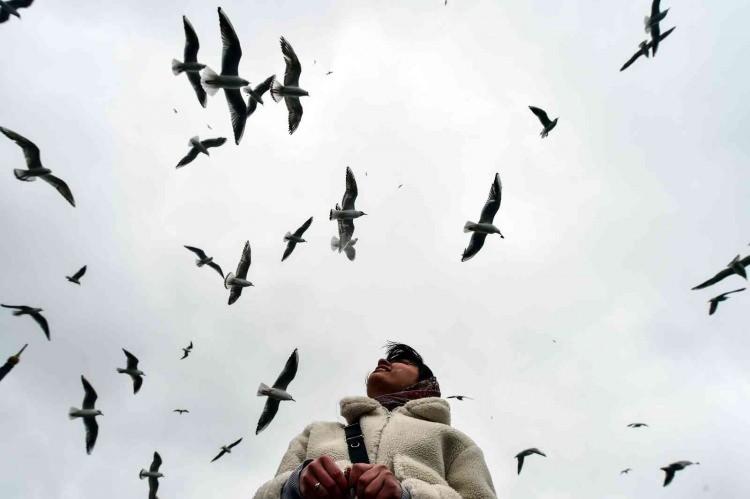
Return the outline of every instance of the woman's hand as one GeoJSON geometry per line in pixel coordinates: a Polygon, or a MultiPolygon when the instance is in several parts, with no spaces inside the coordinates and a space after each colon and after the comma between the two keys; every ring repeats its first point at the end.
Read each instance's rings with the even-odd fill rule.
{"type": "Polygon", "coordinates": [[[335,463],[331,457],[324,455],[315,459],[306,466],[301,473],[300,478],[300,493],[304,499],[320,499],[324,498],[333,499],[348,499],[348,485],[343,473],[335,463]],[[316,483],[321,485],[316,487],[316,483]]]}
{"type": "Polygon", "coordinates": [[[374,465],[358,463],[353,465],[349,473],[349,486],[355,488],[357,499],[400,499],[402,494],[402,487],[400,483],[386,466],[379,464],[374,465]]]}

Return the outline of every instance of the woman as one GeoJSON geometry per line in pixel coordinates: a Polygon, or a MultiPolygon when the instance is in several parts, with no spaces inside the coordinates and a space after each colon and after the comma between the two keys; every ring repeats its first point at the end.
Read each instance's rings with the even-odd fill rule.
{"type": "Polygon", "coordinates": [[[367,379],[367,397],[347,397],[340,402],[342,415],[350,425],[358,422],[363,436],[364,455],[351,454],[362,440],[350,439],[348,447],[344,426],[336,422],[314,422],[291,442],[274,478],[262,486],[255,495],[255,499],[350,499],[353,495],[360,499],[488,499],[496,497],[490,476],[481,451],[470,438],[450,426],[450,412],[448,403],[440,397],[439,385],[431,370],[416,351],[404,344],[388,343],[386,359],[379,359],[377,366],[367,379]]]}

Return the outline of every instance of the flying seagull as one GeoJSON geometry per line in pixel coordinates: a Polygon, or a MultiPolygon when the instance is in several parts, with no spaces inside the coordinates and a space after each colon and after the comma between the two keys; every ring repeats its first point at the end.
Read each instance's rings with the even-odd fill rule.
{"type": "Polygon", "coordinates": [[[42,329],[48,340],[51,340],[50,336],[50,332],[47,320],[40,314],[44,309],[31,307],[23,305],[10,305],[0,304],[4,308],[14,309],[13,315],[16,316],[28,315],[32,317],[42,329]]]}
{"type": "Polygon", "coordinates": [[[648,424],[644,423],[636,422],[638,423],[631,423],[627,425],[627,427],[632,428],[648,427],[648,424]]]}
{"type": "Polygon", "coordinates": [[[271,90],[271,95],[273,99],[277,103],[284,99],[288,110],[288,130],[290,135],[293,134],[298,127],[302,117],[303,109],[299,97],[310,95],[307,91],[299,87],[299,79],[301,72],[301,65],[299,60],[292,47],[283,36],[280,39],[281,48],[286,66],[283,86],[278,80],[274,80],[271,90]]]}
{"type": "Polygon", "coordinates": [[[162,460],[158,452],[154,452],[153,460],[148,471],[141,469],[139,473],[139,479],[148,478],[149,488],[149,499],[158,499],[156,494],[158,489],[159,484],[158,479],[164,477],[163,473],[159,472],[159,469],[162,463],[162,460]]]}
{"type": "Polygon", "coordinates": [[[0,23],[4,23],[9,19],[10,14],[21,20],[20,12],[19,14],[18,9],[25,8],[29,7],[33,2],[33,0],[0,0],[0,23]]]}
{"type": "Polygon", "coordinates": [[[633,470],[631,468],[627,468],[622,470],[621,469],[620,474],[627,474],[631,471],[633,470]]]}
{"type": "MultiPolygon", "coordinates": [[[[643,40],[639,45],[639,50],[621,67],[620,71],[622,72],[635,62],[639,58],[642,56],[649,57],[649,51],[654,45],[654,41],[647,41],[643,40]]],[[[673,32],[676,27],[673,27],[668,30],[659,36],[658,40],[660,41],[665,39],[667,37],[673,32]]]]}
{"type": "Polygon", "coordinates": [[[547,137],[550,131],[556,127],[559,118],[555,118],[554,120],[550,120],[546,112],[540,108],[532,106],[529,106],[529,108],[537,117],[543,126],[544,128],[540,134],[541,138],[547,137]]]}
{"type": "Polygon", "coordinates": [[[187,358],[192,351],[193,347],[193,345],[192,340],[189,345],[185,348],[182,348],[183,354],[183,355],[180,360],[187,358]]]}
{"type": "Polygon", "coordinates": [[[242,438],[239,438],[239,439],[232,443],[228,445],[224,446],[221,447],[221,450],[219,454],[214,457],[211,461],[212,462],[216,461],[217,460],[227,453],[231,453],[231,449],[237,445],[242,441],[242,438]]]}
{"type": "Polygon", "coordinates": [[[665,473],[665,479],[663,485],[665,487],[671,483],[674,477],[676,472],[682,470],[688,466],[692,465],[696,465],[700,464],[699,462],[683,461],[678,461],[661,468],[665,473]]]}
{"type": "Polygon", "coordinates": [[[328,71],[327,70],[326,75],[330,75],[333,74],[333,71],[328,71]]]}
{"type": "Polygon", "coordinates": [[[203,153],[208,156],[210,155],[208,149],[221,146],[226,142],[226,138],[220,137],[211,139],[201,140],[198,136],[194,136],[189,141],[188,145],[190,148],[189,152],[182,158],[176,166],[176,168],[180,168],[192,162],[197,157],[199,153],[203,153]]]}
{"type": "Polygon", "coordinates": [[[185,413],[189,413],[189,410],[185,409],[176,409],[172,411],[175,412],[181,415],[185,413]]]}
{"type": "Polygon", "coordinates": [[[663,11],[660,11],[660,0],[652,0],[652,6],[650,16],[645,16],[644,23],[646,33],[651,35],[652,41],[652,55],[655,56],[658,48],[659,43],[661,40],[660,23],[667,15],[669,8],[663,11]]]}
{"type": "Polygon", "coordinates": [[[716,311],[719,303],[728,299],[728,295],[735,293],[744,291],[747,288],[736,289],[728,292],[723,293],[709,300],[710,306],[709,315],[713,315],[716,311]]]}
{"type": "Polygon", "coordinates": [[[471,400],[475,400],[471,397],[470,397],[463,395],[451,395],[453,396],[449,396],[445,397],[449,399],[451,398],[454,398],[460,401],[463,401],[464,399],[471,400]]]}
{"type": "Polygon", "coordinates": [[[146,375],[138,367],[138,359],[128,351],[123,348],[123,351],[127,359],[127,364],[125,369],[117,368],[118,373],[128,374],[132,378],[134,394],[138,393],[142,385],[143,381],[142,376],[146,375]]]}
{"type": "Polygon", "coordinates": [[[66,276],[66,279],[70,282],[75,284],[80,285],[80,278],[86,273],[87,267],[85,264],[84,266],[77,271],[73,276],[66,276]]]}
{"type": "Polygon", "coordinates": [[[236,274],[232,272],[228,273],[225,278],[224,285],[226,289],[230,289],[228,304],[232,305],[240,296],[244,287],[254,286],[253,283],[247,280],[247,273],[251,264],[251,250],[249,241],[246,241],[242,253],[241,257],[236,270],[236,274]]]}
{"type": "Polygon", "coordinates": [[[85,393],[81,410],[71,406],[69,413],[69,419],[82,418],[85,427],[86,435],[86,450],[87,454],[91,454],[97,439],[99,429],[95,417],[103,415],[101,411],[95,408],[95,403],[97,399],[97,393],[82,374],[81,379],[85,393]]]}
{"type": "Polygon", "coordinates": [[[517,474],[521,474],[520,473],[522,469],[525,457],[533,454],[537,454],[546,457],[546,455],[537,448],[529,448],[518,453],[515,457],[518,461],[517,466],[517,474]]]}
{"type": "Polygon", "coordinates": [[[223,48],[221,74],[217,74],[209,66],[203,69],[201,80],[203,86],[209,95],[214,95],[219,89],[223,88],[229,108],[234,135],[235,143],[238,144],[242,138],[244,131],[247,114],[246,106],[243,98],[240,89],[249,85],[248,81],[238,76],[238,68],[242,53],[239,39],[229,19],[219,6],[218,11],[223,48]]]}
{"type": "Polygon", "coordinates": [[[498,228],[493,224],[493,220],[501,204],[502,190],[502,184],[498,173],[496,173],[489,194],[488,198],[482,210],[478,224],[467,220],[464,226],[464,232],[472,232],[471,238],[469,244],[463,253],[461,261],[464,262],[475,256],[483,246],[487,235],[497,233],[502,239],[504,237],[498,228]]]}
{"type": "Polygon", "coordinates": [[[16,354],[9,357],[5,364],[0,367],[0,382],[20,361],[20,356],[29,344],[25,344],[16,354]]]}
{"type": "Polygon", "coordinates": [[[329,220],[337,220],[339,237],[333,237],[331,241],[331,246],[332,250],[344,251],[350,261],[353,261],[356,255],[354,247],[357,239],[352,239],[354,231],[354,219],[367,214],[355,209],[355,201],[358,194],[357,184],[351,168],[347,166],[346,171],[346,187],[340,207],[337,203],[335,209],[331,209],[329,213],[329,220]]]}
{"type": "Polygon", "coordinates": [[[740,259],[739,255],[729,263],[725,269],[719,272],[714,276],[706,281],[692,288],[694,290],[703,289],[719,282],[727,277],[736,274],[741,276],[747,280],[745,267],[750,266],[750,255],[740,259]]]}
{"type": "Polygon", "coordinates": [[[15,142],[23,151],[28,169],[14,169],[14,174],[19,181],[30,182],[35,181],[37,177],[52,185],[71,205],[75,207],[75,201],[73,195],[68,186],[63,180],[51,174],[51,170],[44,167],[41,162],[39,149],[36,145],[24,137],[11,130],[0,127],[0,132],[15,142]]]}
{"type": "Polygon", "coordinates": [[[298,367],[299,361],[298,350],[295,348],[272,387],[269,387],[263,383],[260,384],[257,393],[258,396],[268,396],[256,429],[256,435],[266,428],[271,422],[275,416],[278,410],[280,401],[285,400],[289,400],[294,401],[293,397],[286,391],[289,384],[295,377],[298,367]]]}
{"type": "Polygon", "coordinates": [[[223,271],[219,265],[213,261],[213,257],[208,257],[203,250],[199,248],[186,245],[184,247],[195,254],[198,258],[196,261],[196,266],[201,267],[207,265],[219,273],[223,280],[224,276],[223,271]]]}
{"type": "Polygon", "coordinates": [[[283,254],[281,262],[283,261],[291,255],[297,243],[303,243],[307,241],[301,237],[304,233],[310,226],[313,220],[313,217],[311,217],[303,223],[294,233],[288,232],[284,235],[284,240],[286,243],[286,248],[283,254]]]}
{"type": "Polygon", "coordinates": [[[247,116],[248,118],[253,114],[257,107],[258,103],[263,104],[262,97],[264,94],[270,90],[272,85],[275,80],[275,75],[272,75],[253,88],[246,87],[242,90],[249,96],[247,104],[247,116]]]}
{"type": "Polygon", "coordinates": [[[183,17],[183,22],[186,41],[185,42],[183,62],[173,58],[172,65],[172,71],[174,75],[185,73],[196,95],[201,106],[205,108],[207,103],[207,97],[206,92],[201,84],[200,71],[204,69],[206,65],[198,62],[197,57],[200,46],[198,37],[192,25],[185,15],[183,17]]]}

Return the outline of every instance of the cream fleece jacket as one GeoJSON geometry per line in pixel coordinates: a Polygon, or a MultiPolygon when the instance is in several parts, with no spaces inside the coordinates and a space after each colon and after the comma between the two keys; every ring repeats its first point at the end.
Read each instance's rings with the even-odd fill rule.
{"type": "MultiPolygon", "coordinates": [[[[435,397],[413,400],[389,412],[375,400],[367,397],[347,397],[340,402],[341,414],[350,424],[359,420],[371,464],[385,464],[409,492],[413,499],[496,499],[491,477],[480,449],[470,438],[450,426],[450,408],[445,400],[435,397]]],[[[273,479],[261,486],[253,499],[280,499],[283,485],[295,469],[306,460],[329,454],[342,470],[351,465],[345,439],[344,426],[337,422],[315,422],[306,427],[304,431],[291,442],[273,479]]]]}

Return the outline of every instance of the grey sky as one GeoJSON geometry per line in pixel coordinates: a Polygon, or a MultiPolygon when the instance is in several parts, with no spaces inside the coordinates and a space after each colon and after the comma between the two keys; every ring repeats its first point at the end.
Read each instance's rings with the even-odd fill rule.
{"type": "Polygon", "coordinates": [[[248,497],[272,475],[290,439],[312,420],[335,419],[340,397],[359,393],[387,338],[416,346],[437,374],[445,394],[466,393],[477,400],[453,404],[453,423],[482,446],[500,498],[724,498],[750,495],[743,465],[750,459],[746,323],[749,295],[736,294],[709,319],[707,298],[745,284],[735,277],[700,293],[689,290],[740,253],[750,252],[747,118],[750,114],[748,2],[665,1],[667,26],[678,26],[653,60],[640,60],[622,74],[617,71],[645,37],[641,23],[650,1],[492,1],[326,2],[225,0],[222,4],[244,45],[240,73],[254,84],[285,69],[277,38],[284,34],[302,61],[301,85],[310,92],[299,131],[287,136],[285,106],[268,100],[249,121],[240,147],[230,142],[179,171],[173,169],[193,135],[231,137],[227,107],[221,94],[200,109],[186,78],[171,75],[170,60],[183,54],[182,14],[189,16],[201,40],[200,60],[220,68],[220,41],[216,5],[198,1],[114,3],[105,9],[77,0],[38,3],[0,27],[2,61],[0,123],[35,141],[47,166],[68,182],[78,200],[75,210],[44,183],[20,184],[11,170],[24,164],[20,150],[3,136],[0,141],[1,302],[42,306],[52,327],[50,344],[31,320],[0,313],[0,358],[30,342],[21,364],[0,384],[4,451],[0,460],[0,497],[9,498],[147,497],[147,484],[136,477],[157,449],[164,459],[161,498],[248,497]],[[359,184],[357,206],[369,215],[356,222],[357,260],[353,264],[328,249],[336,224],[327,220],[328,209],[341,199],[346,165],[351,166],[359,184]],[[275,421],[259,436],[252,435],[264,401],[254,395],[259,381],[272,382],[295,346],[300,348],[300,370],[290,389],[298,402],[283,404],[275,421]],[[231,308],[219,277],[210,269],[197,269],[183,243],[202,247],[227,270],[234,269],[246,238],[254,250],[249,279],[255,283],[231,308]],[[496,170],[503,180],[503,202],[495,221],[507,238],[490,237],[478,257],[459,263],[468,239],[462,224],[477,219],[496,170]],[[79,376],[84,373],[99,393],[100,437],[92,456],[85,455],[83,425],[65,414],[83,398],[79,376]],[[137,397],[127,376],[115,372],[124,362],[123,346],[140,358],[146,377],[137,397]],[[282,265],[283,235],[314,215],[305,243],[282,265]],[[659,467],[680,459],[701,460],[662,490],[659,467]],[[528,105],[540,106],[561,121],[544,142],[528,105]],[[513,455],[533,445],[549,456],[529,459],[518,478],[513,455]],[[209,465],[220,445],[246,437],[230,456],[209,465]],[[79,289],[63,279],[84,264],[90,267],[79,289]],[[180,348],[194,341],[191,358],[180,362],[180,348]],[[652,427],[630,431],[625,424],[643,420],[652,427]],[[188,416],[171,413],[178,406],[192,410],[188,416]]]}

